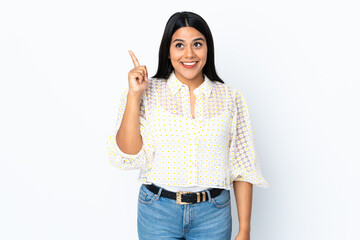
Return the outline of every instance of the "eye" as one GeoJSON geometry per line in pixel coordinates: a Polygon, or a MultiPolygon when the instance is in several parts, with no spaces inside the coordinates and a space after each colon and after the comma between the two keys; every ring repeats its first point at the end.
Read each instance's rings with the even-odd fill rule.
{"type": "Polygon", "coordinates": [[[194,43],[194,46],[197,47],[201,47],[202,45],[202,43],[198,42],[194,43]]]}
{"type": "Polygon", "coordinates": [[[177,48],[179,48],[183,46],[183,44],[182,43],[178,43],[174,46],[177,48]]]}

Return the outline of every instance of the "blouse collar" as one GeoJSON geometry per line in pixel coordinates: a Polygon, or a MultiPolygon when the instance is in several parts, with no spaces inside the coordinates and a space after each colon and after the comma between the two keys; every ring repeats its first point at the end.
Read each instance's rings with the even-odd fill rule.
{"type": "MultiPolygon", "coordinates": [[[[202,93],[208,98],[212,90],[213,84],[213,83],[204,73],[204,82],[194,90],[194,94],[197,95],[198,93],[202,93]]],[[[178,79],[175,74],[173,70],[167,81],[167,83],[171,90],[174,95],[183,87],[186,87],[186,84],[184,84],[179,80],[178,79]]]]}

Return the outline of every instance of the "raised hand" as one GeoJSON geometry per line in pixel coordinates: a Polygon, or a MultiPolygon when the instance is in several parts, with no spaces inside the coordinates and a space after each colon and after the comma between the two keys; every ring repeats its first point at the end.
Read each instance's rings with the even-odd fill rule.
{"type": "Polygon", "coordinates": [[[128,75],[129,87],[129,92],[141,94],[146,88],[148,80],[148,74],[147,69],[145,65],[140,65],[137,58],[131,50],[129,50],[130,55],[132,59],[134,66],[134,68],[130,70],[128,75]]]}

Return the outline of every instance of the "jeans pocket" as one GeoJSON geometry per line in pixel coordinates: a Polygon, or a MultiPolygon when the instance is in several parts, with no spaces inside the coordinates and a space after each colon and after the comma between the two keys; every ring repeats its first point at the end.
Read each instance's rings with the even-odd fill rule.
{"type": "Polygon", "coordinates": [[[138,200],[138,201],[144,204],[150,205],[151,204],[156,200],[156,196],[158,196],[149,190],[143,185],[142,184],[139,191],[138,200]]]}
{"type": "Polygon", "coordinates": [[[221,208],[227,207],[230,203],[231,202],[230,195],[230,191],[228,190],[223,190],[220,195],[216,197],[211,200],[213,206],[220,209],[221,208]]]}

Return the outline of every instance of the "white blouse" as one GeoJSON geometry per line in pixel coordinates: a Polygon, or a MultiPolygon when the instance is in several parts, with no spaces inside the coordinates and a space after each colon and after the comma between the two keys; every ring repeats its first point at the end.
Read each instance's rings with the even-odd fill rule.
{"type": "Polygon", "coordinates": [[[211,81],[206,75],[203,83],[192,91],[196,97],[194,112],[196,118],[192,118],[190,100],[190,91],[188,86],[177,79],[173,71],[168,79],[155,79],[149,78],[146,89],[143,93],[140,105],[140,130],[143,142],[141,150],[136,154],[127,154],[121,151],[116,143],[116,134],[120,126],[126,105],[128,86],[121,94],[118,115],[115,125],[107,143],[108,149],[108,154],[111,165],[123,170],[140,169],[138,180],[145,184],[157,183],[162,186],[169,186],[181,188],[188,187],[193,189],[220,188],[230,190],[234,181],[245,181],[260,187],[267,187],[268,184],[262,175],[256,153],[249,112],[244,96],[239,90],[218,81],[211,81]]]}

